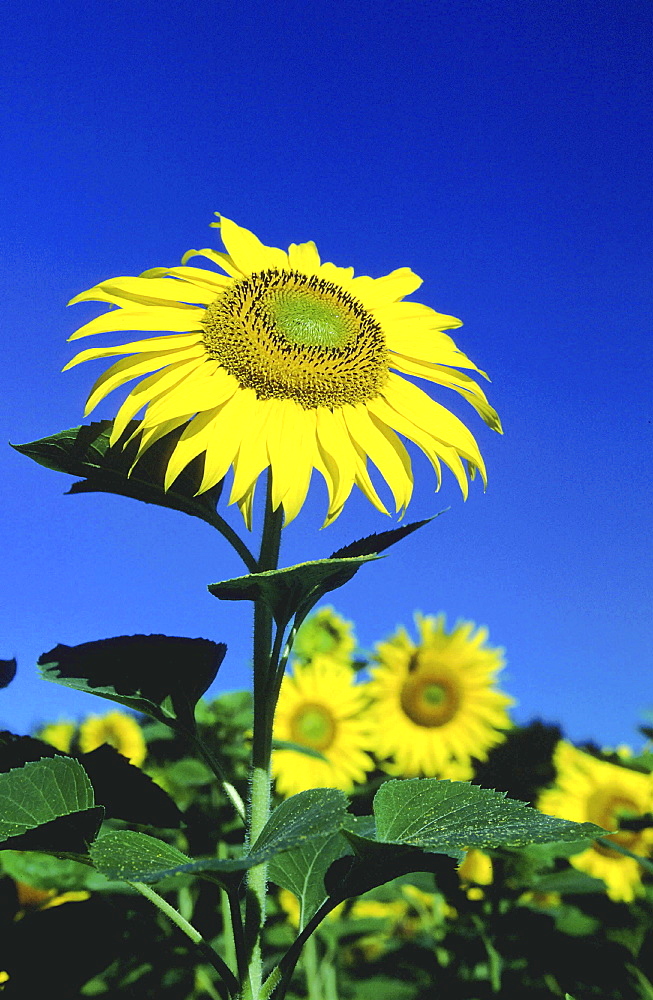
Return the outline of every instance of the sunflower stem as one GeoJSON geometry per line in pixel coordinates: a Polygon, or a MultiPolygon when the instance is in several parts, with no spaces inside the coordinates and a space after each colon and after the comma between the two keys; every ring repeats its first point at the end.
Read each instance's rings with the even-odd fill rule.
{"type": "MultiPolygon", "coordinates": [[[[260,600],[255,603],[254,620],[254,712],[252,748],[252,770],[250,792],[248,833],[247,840],[250,847],[255,843],[270,815],[271,794],[270,783],[270,763],[272,747],[272,727],[273,715],[268,704],[273,688],[272,680],[276,667],[272,646],[272,615],[265,603],[260,600]]],[[[262,956],[260,940],[266,914],[267,864],[263,864],[248,870],[248,891],[255,897],[258,925],[248,971],[252,1000],[259,1000],[262,982],[262,956]]],[[[272,476],[269,470],[265,512],[258,566],[259,571],[276,569],[278,564],[283,514],[281,507],[274,510],[272,504],[272,476]]]]}

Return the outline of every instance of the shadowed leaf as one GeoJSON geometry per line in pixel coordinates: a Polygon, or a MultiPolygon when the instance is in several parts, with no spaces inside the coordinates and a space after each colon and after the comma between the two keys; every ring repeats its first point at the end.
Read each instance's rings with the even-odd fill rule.
{"type": "Polygon", "coordinates": [[[446,511],[442,511],[432,517],[405,525],[379,533],[375,533],[353,542],[333,552],[330,558],[333,559],[347,557],[355,557],[374,554],[378,554],[433,520],[446,511]]]}
{"type": "Polygon", "coordinates": [[[191,726],[194,706],[215,678],[226,651],[226,645],[208,640],[158,635],[137,635],[117,637],[71,646],[61,644],[38,659],[44,679],[103,697],[160,719],[175,718],[191,726]]]}
{"type": "MultiPolygon", "coordinates": [[[[109,448],[109,441],[113,421],[99,421],[69,429],[35,441],[13,446],[16,450],[47,468],[83,478],[71,487],[69,494],[100,492],[116,494],[180,511],[199,518],[218,528],[222,523],[215,510],[222,488],[222,482],[199,496],[194,495],[201,481],[202,457],[193,461],[180,475],[169,490],[165,491],[163,485],[165,469],[184,427],[172,431],[145,451],[130,474],[138,446],[138,438],[124,448],[119,445],[109,448]]],[[[129,423],[126,438],[136,430],[141,422],[134,420],[129,423]]]]}
{"type": "Polygon", "coordinates": [[[7,687],[15,677],[17,668],[17,663],[16,659],[12,659],[8,660],[0,660],[0,689],[7,687]]]}

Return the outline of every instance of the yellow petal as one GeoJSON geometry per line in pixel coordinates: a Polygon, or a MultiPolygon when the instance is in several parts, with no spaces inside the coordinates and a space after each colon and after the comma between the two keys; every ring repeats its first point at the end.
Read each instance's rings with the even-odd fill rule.
{"type": "Polygon", "coordinates": [[[307,410],[297,405],[296,412],[293,416],[293,436],[294,440],[292,450],[287,447],[286,452],[292,459],[293,472],[289,479],[289,485],[283,495],[282,501],[285,517],[285,525],[289,524],[297,515],[301,509],[306,498],[310,484],[314,463],[313,459],[316,448],[316,418],[314,409],[307,410]]]}
{"type": "Polygon", "coordinates": [[[203,345],[195,345],[185,351],[155,352],[135,355],[124,358],[114,364],[104,372],[96,381],[89,395],[84,412],[84,416],[88,415],[102,399],[106,397],[110,392],[136,377],[146,374],[166,366],[172,361],[181,361],[199,358],[204,355],[203,345]]]}
{"type": "Polygon", "coordinates": [[[207,248],[200,250],[190,250],[185,253],[182,258],[182,265],[185,265],[187,260],[194,256],[203,256],[219,266],[229,275],[234,278],[239,279],[245,275],[236,265],[230,256],[220,251],[217,251],[207,248]]]}
{"type": "Polygon", "coordinates": [[[64,367],[61,371],[66,371],[83,362],[123,354],[130,354],[163,351],[172,353],[176,350],[183,350],[199,343],[202,338],[202,333],[189,333],[185,334],[174,334],[131,342],[127,344],[102,348],[91,348],[77,354],[64,367]]]}
{"type": "Polygon", "coordinates": [[[211,438],[211,425],[221,407],[216,407],[195,416],[187,425],[181,435],[169,460],[165,475],[164,486],[167,491],[175,480],[191,461],[207,449],[211,438]]]}
{"type": "Polygon", "coordinates": [[[395,270],[384,276],[376,279],[366,276],[360,276],[352,280],[350,289],[353,294],[360,299],[367,308],[371,308],[394,302],[415,291],[422,283],[422,279],[408,268],[404,267],[395,270]]]}
{"type": "Polygon", "coordinates": [[[477,444],[472,434],[461,420],[448,410],[410,382],[391,372],[387,382],[381,394],[394,408],[403,413],[418,426],[424,428],[432,436],[448,446],[455,448],[462,456],[482,469],[483,463],[477,444]]]}
{"type": "Polygon", "coordinates": [[[357,465],[357,456],[341,415],[325,407],[319,407],[316,412],[317,439],[322,459],[333,483],[334,494],[330,507],[330,513],[334,510],[341,508],[350,494],[354,484],[357,465]]]}
{"type": "Polygon", "coordinates": [[[501,422],[497,413],[489,403],[483,390],[471,377],[462,372],[444,366],[419,362],[393,353],[390,360],[391,366],[407,374],[426,379],[433,382],[453,389],[466,399],[476,410],[488,426],[502,434],[501,422]]]}
{"type": "Polygon", "coordinates": [[[122,330],[153,330],[179,332],[189,332],[202,330],[202,322],[206,311],[202,308],[188,306],[182,309],[165,307],[150,308],[145,310],[121,309],[111,310],[85,324],[72,334],[67,340],[71,341],[97,334],[122,330]]]}
{"type": "Polygon", "coordinates": [[[441,331],[460,328],[463,324],[461,320],[455,317],[440,313],[422,303],[410,301],[398,301],[377,306],[374,310],[375,315],[383,324],[396,323],[406,323],[419,326],[428,331],[437,330],[441,331]]]}
{"type": "Polygon", "coordinates": [[[422,450],[432,464],[437,476],[437,490],[441,487],[441,467],[437,452],[439,442],[435,442],[426,431],[418,427],[403,414],[392,408],[384,398],[379,396],[368,403],[370,410],[377,418],[414,443],[422,450]]]}
{"type": "Polygon", "coordinates": [[[288,258],[290,268],[308,275],[317,274],[320,267],[320,258],[315,243],[312,241],[300,244],[291,244],[288,249],[288,258]]]}
{"type": "Polygon", "coordinates": [[[205,491],[223,479],[234,459],[243,435],[248,433],[249,417],[256,403],[256,395],[253,389],[240,389],[220,409],[211,422],[209,430],[210,434],[206,449],[204,472],[198,493],[205,491]]]}
{"type": "Polygon", "coordinates": [[[169,391],[193,371],[196,367],[196,361],[192,359],[168,364],[163,371],[158,371],[139,382],[130,392],[119,409],[114,420],[110,440],[110,445],[114,445],[121,437],[129,422],[141,408],[169,391]]]}
{"type": "Polygon", "coordinates": [[[220,220],[221,237],[228,253],[238,268],[245,274],[262,271],[273,268],[282,269],[288,269],[288,256],[286,252],[280,249],[265,246],[253,233],[221,215],[220,220]]]}
{"type": "Polygon", "coordinates": [[[240,502],[251,490],[259,476],[269,466],[269,460],[267,444],[268,426],[271,409],[267,401],[258,401],[252,410],[247,434],[243,436],[238,452],[237,460],[234,464],[234,478],[230,495],[229,503],[240,502]]]}
{"type": "Polygon", "coordinates": [[[213,292],[214,296],[218,295],[224,290],[232,285],[233,281],[228,277],[206,269],[184,266],[179,266],[165,270],[165,274],[174,278],[180,278],[213,292]]]}
{"type": "Polygon", "coordinates": [[[397,511],[405,509],[411,499],[413,482],[410,458],[404,446],[391,429],[379,422],[375,423],[364,404],[356,406],[344,406],[342,412],[351,437],[355,442],[377,467],[393,493],[397,511]]]}
{"type": "Polygon", "coordinates": [[[149,405],[143,419],[144,426],[151,426],[165,420],[184,414],[188,417],[194,414],[220,407],[238,391],[238,382],[222,368],[216,367],[210,372],[212,364],[217,366],[217,362],[203,362],[201,368],[196,369],[177,386],[149,405]],[[206,368],[210,373],[205,375],[206,368]]]}
{"type": "Polygon", "coordinates": [[[131,475],[138,461],[147,449],[167,434],[181,426],[188,419],[185,417],[178,417],[164,422],[154,427],[147,429],[143,429],[142,423],[126,441],[125,447],[140,434],[142,434],[139,444],[136,456],[129,471],[130,476],[131,475]]]}
{"type": "Polygon", "coordinates": [[[123,300],[156,305],[167,305],[171,302],[208,305],[215,297],[215,292],[210,292],[191,282],[170,278],[147,278],[131,276],[120,276],[100,283],[93,288],[74,297],[69,304],[92,300],[113,301],[123,300]]]}

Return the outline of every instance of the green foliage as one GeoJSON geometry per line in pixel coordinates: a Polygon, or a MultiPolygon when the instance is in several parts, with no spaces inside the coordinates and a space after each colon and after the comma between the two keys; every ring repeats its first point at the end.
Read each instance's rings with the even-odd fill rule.
{"type": "MultiPolygon", "coordinates": [[[[18,451],[46,468],[83,478],[71,486],[70,494],[97,492],[113,493],[176,510],[200,518],[220,530],[222,522],[215,509],[222,490],[222,483],[200,495],[195,496],[201,477],[198,462],[191,463],[180,475],[168,491],[163,488],[164,472],[169,458],[184,428],[173,431],[147,449],[134,465],[138,445],[137,440],[126,446],[108,447],[113,421],[99,421],[69,429],[35,441],[12,446],[18,451]]],[[[129,423],[126,433],[127,438],[137,430],[140,422],[135,420],[129,423]]]]}
{"type": "Polygon", "coordinates": [[[61,644],[39,658],[38,662],[44,679],[105,698],[163,721],[176,721],[189,728],[194,729],[194,707],[215,678],[226,652],[226,645],[209,640],[159,635],[122,636],[71,646],[61,644]]]}
{"type": "Polygon", "coordinates": [[[605,832],[591,823],[576,823],[547,816],[520,802],[506,798],[504,793],[466,783],[435,779],[405,779],[388,781],[377,792],[374,802],[377,842],[409,845],[443,853],[456,852],[470,848],[494,848],[502,846],[516,846],[553,841],[575,841],[591,839],[605,832]]]}
{"type": "MultiPolygon", "coordinates": [[[[76,761],[67,757],[60,756],[28,763],[23,767],[0,775],[0,801],[2,805],[2,814],[0,818],[0,842],[12,841],[9,846],[19,846],[16,838],[62,817],[74,817],[74,828],[77,835],[89,840],[93,839],[102,817],[102,809],[96,809],[92,786],[84,768],[76,761]]],[[[42,832],[41,840],[45,849],[52,830],[42,832]]]]}

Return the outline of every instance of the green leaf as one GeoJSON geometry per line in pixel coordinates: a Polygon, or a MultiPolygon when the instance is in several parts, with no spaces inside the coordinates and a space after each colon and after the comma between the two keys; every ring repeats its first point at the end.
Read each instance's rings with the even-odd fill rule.
{"type": "Polygon", "coordinates": [[[505,793],[472,785],[466,782],[454,782],[431,778],[391,780],[382,785],[374,798],[374,811],[376,818],[376,840],[380,842],[412,845],[426,850],[447,853],[474,847],[482,848],[511,847],[551,841],[577,841],[599,836],[606,832],[592,823],[577,823],[548,816],[519,801],[506,798],[505,793]]]}
{"type": "Polygon", "coordinates": [[[163,721],[176,718],[187,727],[193,727],[193,711],[195,704],[214,679],[225,655],[226,645],[208,640],[158,635],[122,636],[71,646],[61,644],[41,656],[38,661],[44,679],[114,701],[163,721]]]}
{"type": "Polygon", "coordinates": [[[310,841],[321,834],[337,830],[343,822],[346,800],[342,792],[332,789],[312,789],[285,800],[272,814],[251,852],[243,857],[226,859],[207,858],[194,861],[155,838],[126,831],[108,834],[98,839],[93,846],[92,857],[97,869],[110,878],[119,878],[129,881],[155,882],[180,873],[214,875],[218,880],[222,876],[245,871],[280,853],[310,841]]]}
{"type": "Polygon", "coordinates": [[[124,830],[108,833],[100,837],[91,845],[90,854],[95,868],[102,874],[111,879],[120,879],[126,881],[154,881],[161,877],[157,874],[163,869],[175,869],[191,863],[191,859],[181,851],[163,841],[145,834],[124,830]]]}
{"type": "Polygon", "coordinates": [[[262,600],[271,612],[279,628],[284,628],[295,614],[301,620],[326,593],[348,583],[364,563],[378,559],[375,553],[356,557],[316,560],[280,569],[255,573],[209,585],[209,592],[221,600],[262,600]]]}
{"type": "Polygon", "coordinates": [[[343,792],[335,789],[318,788],[304,791],[285,800],[274,810],[253,847],[251,854],[264,854],[268,857],[304,843],[319,835],[338,831],[346,815],[347,800],[343,792]]]}
{"type": "MultiPolygon", "coordinates": [[[[10,839],[25,835],[36,829],[64,817],[75,817],[74,827],[92,839],[98,827],[102,811],[95,808],[93,789],[84,768],[77,761],[65,756],[58,756],[28,763],[21,767],[0,775],[0,841],[6,842],[10,839]]],[[[20,846],[14,841],[8,845],[12,848],[20,846]]],[[[48,849],[35,846],[27,849],[48,849]]]]}
{"type": "Polygon", "coordinates": [[[433,520],[446,511],[442,511],[432,517],[403,525],[397,528],[378,533],[374,533],[340,548],[331,554],[330,559],[349,557],[355,557],[373,554],[378,554],[433,520]]]}
{"type": "Polygon", "coordinates": [[[325,887],[325,878],[328,871],[340,858],[351,857],[353,853],[351,846],[340,832],[324,836],[318,836],[306,841],[292,850],[278,855],[271,860],[268,871],[268,876],[273,883],[292,892],[300,900],[300,930],[302,930],[328,897],[329,894],[325,887]]]}
{"type": "MultiPolygon", "coordinates": [[[[201,481],[201,459],[196,460],[185,469],[166,493],[163,486],[165,468],[183,430],[183,426],[171,432],[146,450],[130,474],[138,446],[137,439],[124,448],[119,445],[108,447],[113,421],[101,421],[72,428],[32,442],[13,446],[16,450],[49,469],[84,478],[72,485],[69,494],[103,492],[116,494],[180,511],[203,520],[220,530],[222,522],[215,509],[222,489],[222,483],[198,496],[194,496],[201,481]]],[[[133,420],[125,433],[127,437],[139,427],[140,421],[133,420]]]]}

